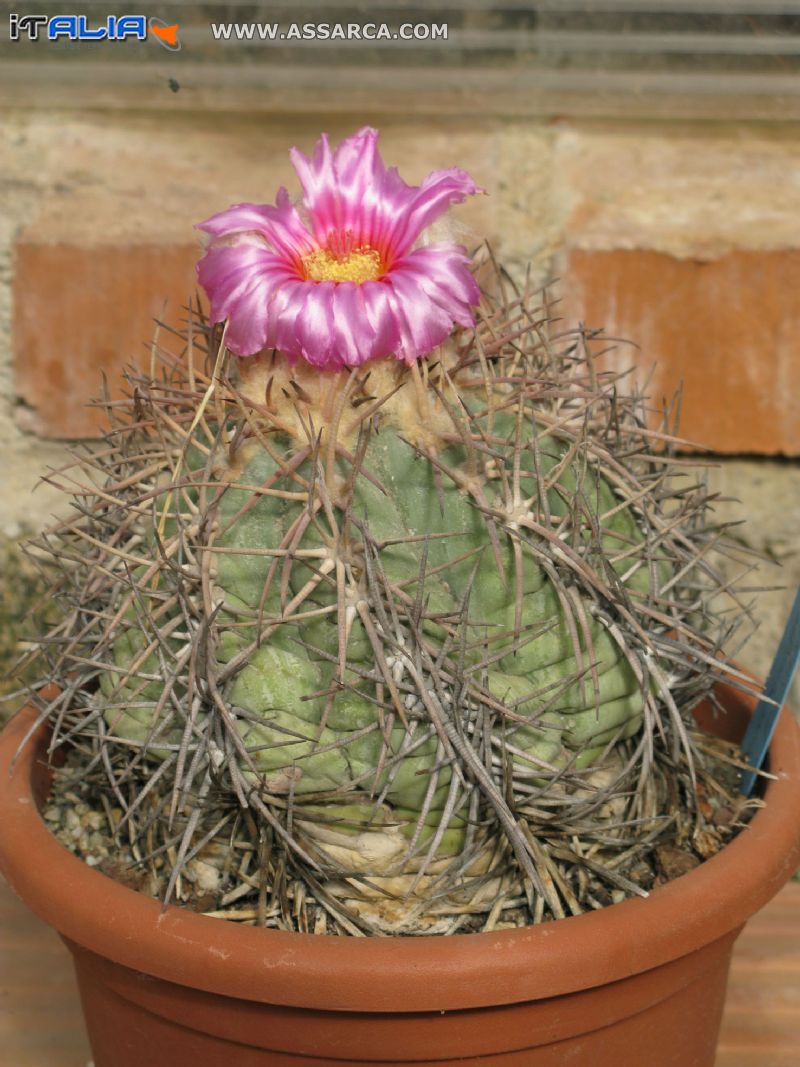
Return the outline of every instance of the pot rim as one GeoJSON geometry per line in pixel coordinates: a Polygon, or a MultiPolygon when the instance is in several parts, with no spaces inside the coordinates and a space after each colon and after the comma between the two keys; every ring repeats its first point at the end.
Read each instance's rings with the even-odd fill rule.
{"type": "MultiPolygon", "coordinates": [[[[592,912],[527,928],[453,936],[346,938],[245,927],[158,902],[107,877],[70,853],[48,830],[33,799],[32,780],[37,760],[42,760],[47,737],[46,723],[9,768],[19,745],[37,715],[30,704],[15,716],[0,735],[0,869],[27,906],[66,938],[121,965],[173,983],[251,1001],[331,1011],[413,1012],[487,1007],[561,995],[620,980],[687,955],[740,927],[780,889],[800,862],[800,729],[788,709],[783,709],[770,750],[771,779],[764,794],[767,804],[729,845],[689,873],[657,889],[646,899],[633,899],[592,912]]],[[[716,690],[723,703],[751,713],[756,698],[720,683],[716,690]]]]}

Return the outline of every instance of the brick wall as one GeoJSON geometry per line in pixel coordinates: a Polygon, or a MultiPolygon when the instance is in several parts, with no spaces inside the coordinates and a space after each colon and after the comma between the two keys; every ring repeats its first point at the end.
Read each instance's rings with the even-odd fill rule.
{"type": "MultiPolygon", "coordinates": [[[[453,119],[402,120],[395,116],[382,122],[384,156],[415,181],[432,169],[456,163],[468,169],[490,194],[456,210],[466,243],[488,236],[501,259],[520,277],[531,260],[536,280],[559,276],[564,319],[604,327],[609,335],[628,340],[607,357],[616,366],[631,366],[656,403],[684,384],[682,434],[720,454],[765,456],[760,462],[728,463],[715,476],[726,491],[743,497],[753,520],[748,537],[784,562],[784,575],[761,583],[794,585],[800,577],[795,521],[800,518],[796,467],[765,458],[800,455],[800,132],[785,125],[586,123],[453,119]]],[[[0,415],[0,531],[40,524],[60,503],[45,487],[32,497],[29,488],[44,466],[63,461],[63,439],[97,435],[99,415],[85,404],[99,392],[102,371],[115,389],[124,364],[148,359],[154,317],[177,323],[194,286],[194,263],[200,251],[193,223],[234,201],[271,201],[279,184],[296,188],[286,149],[293,143],[309,150],[322,127],[338,139],[360,121],[215,115],[24,111],[0,115],[0,415]]],[[[749,662],[764,670],[791,594],[766,597],[764,638],[749,662]]],[[[736,517],[734,506],[720,504],[722,518],[736,517]]]]}
{"type": "Polygon", "coordinates": [[[635,349],[621,344],[609,359],[617,367],[636,366],[635,378],[657,402],[683,385],[681,434],[720,453],[800,454],[800,354],[798,350],[800,261],[800,138],[794,130],[700,125],[693,127],[606,129],[585,132],[566,130],[556,140],[553,178],[560,191],[564,232],[556,258],[564,282],[565,314],[636,344],[635,349]]]}
{"type": "MultiPolygon", "coordinates": [[[[563,315],[630,341],[609,357],[617,366],[635,365],[657,403],[684,383],[683,434],[723,453],[800,453],[800,368],[795,341],[800,325],[800,182],[800,137],[782,129],[660,126],[588,127],[509,122],[408,124],[392,119],[384,124],[384,154],[415,180],[434,167],[458,163],[470,170],[490,194],[457,211],[468,240],[487,235],[511,269],[520,275],[531,258],[538,278],[559,275],[563,315]]],[[[154,318],[164,315],[176,323],[194,287],[193,265],[200,250],[192,223],[237,200],[271,200],[278,183],[294,184],[286,152],[292,142],[309,149],[322,122],[311,119],[290,124],[255,118],[228,119],[89,114],[60,118],[28,111],[2,119],[6,143],[0,183],[11,190],[12,222],[8,235],[12,299],[9,346],[18,424],[45,439],[96,435],[99,416],[84,405],[97,392],[102,370],[113,384],[125,363],[146,358],[154,318]]],[[[334,137],[349,131],[355,123],[325,123],[334,137]]]]}

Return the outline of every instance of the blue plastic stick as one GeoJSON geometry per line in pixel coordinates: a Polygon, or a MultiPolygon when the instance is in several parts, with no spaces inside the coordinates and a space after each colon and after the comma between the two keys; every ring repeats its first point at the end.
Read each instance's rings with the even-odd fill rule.
{"type": "Polygon", "coordinates": [[[742,743],[742,750],[746,760],[755,770],[743,772],[740,788],[740,792],[746,796],[750,794],[756,778],[756,772],[762,765],[769,747],[778,719],[800,660],[800,590],[798,590],[774,660],[771,667],[763,694],[750,721],[742,743]]]}

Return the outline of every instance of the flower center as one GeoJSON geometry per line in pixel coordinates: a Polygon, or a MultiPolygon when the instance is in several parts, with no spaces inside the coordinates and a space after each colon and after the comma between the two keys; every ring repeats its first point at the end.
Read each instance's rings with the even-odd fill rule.
{"type": "Polygon", "coordinates": [[[379,279],[383,273],[383,266],[380,253],[369,245],[362,245],[355,247],[352,235],[349,231],[343,234],[329,234],[326,247],[320,247],[304,257],[302,261],[306,279],[316,281],[353,282],[358,284],[379,279]]]}

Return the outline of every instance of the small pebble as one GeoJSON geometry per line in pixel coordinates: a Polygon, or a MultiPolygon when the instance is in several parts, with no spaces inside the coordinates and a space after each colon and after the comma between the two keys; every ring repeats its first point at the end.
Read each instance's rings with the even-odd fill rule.
{"type": "Polygon", "coordinates": [[[201,860],[195,860],[187,864],[187,875],[194,880],[197,889],[203,892],[215,892],[219,889],[220,879],[220,871],[214,866],[201,860]]]}

